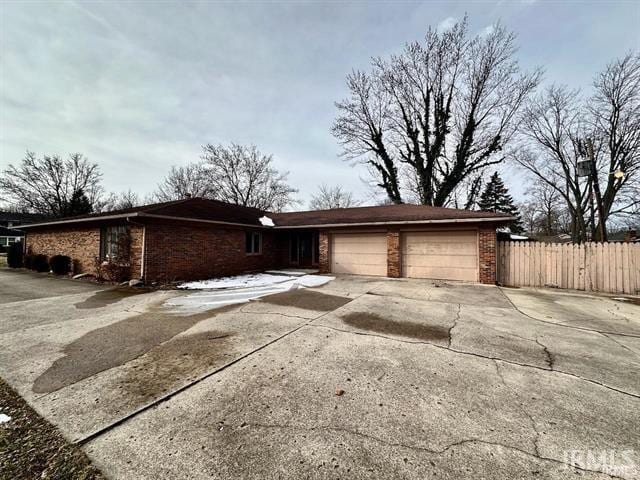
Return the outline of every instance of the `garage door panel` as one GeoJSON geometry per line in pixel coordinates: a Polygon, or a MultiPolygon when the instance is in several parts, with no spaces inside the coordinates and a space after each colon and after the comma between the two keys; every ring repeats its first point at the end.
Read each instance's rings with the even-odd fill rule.
{"type": "Polygon", "coordinates": [[[454,266],[458,268],[470,268],[475,270],[477,265],[477,256],[457,256],[453,260],[451,255],[414,255],[408,265],[413,266],[420,266],[441,267],[445,268],[454,266]],[[455,266],[451,264],[455,262],[455,266]]]}
{"type": "Polygon", "coordinates": [[[454,280],[477,281],[478,275],[477,242],[477,231],[442,231],[440,232],[409,232],[403,235],[402,250],[402,272],[404,277],[441,279],[448,280],[454,280]]]}
{"type": "Polygon", "coordinates": [[[375,233],[377,234],[333,234],[332,239],[331,260],[332,266],[331,270],[335,273],[369,275],[381,276],[386,275],[387,253],[386,234],[375,233]]]}
{"type": "Polygon", "coordinates": [[[477,249],[475,242],[471,244],[463,242],[451,242],[453,243],[442,244],[420,243],[414,243],[407,245],[406,253],[410,255],[432,255],[447,256],[451,255],[472,256],[475,258],[477,249]]]}

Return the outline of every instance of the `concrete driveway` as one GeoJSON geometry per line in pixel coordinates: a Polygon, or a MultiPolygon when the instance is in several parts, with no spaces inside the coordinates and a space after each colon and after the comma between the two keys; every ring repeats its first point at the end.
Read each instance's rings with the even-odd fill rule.
{"type": "Polygon", "coordinates": [[[68,439],[80,443],[99,468],[110,478],[442,478],[608,478],[639,478],[640,451],[640,307],[629,301],[546,290],[504,289],[486,286],[344,276],[320,288],[294,291],[215,311],[177,314],[163,303],[186,292],[167,291],[133,295],[129,290],[101,290],[88,284],[0,270],[2,290],[0,309],[0,374],[40,413],[59,427],[68,439]]]}

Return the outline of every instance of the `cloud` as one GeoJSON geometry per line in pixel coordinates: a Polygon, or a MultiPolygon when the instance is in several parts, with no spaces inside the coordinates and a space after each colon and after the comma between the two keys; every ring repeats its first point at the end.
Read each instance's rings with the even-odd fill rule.
{"type": "Polygon", "coordinates": [[[458,21],[455,17],[448,17],[437,24],[436,30],[440,33],[446,32],[454,27],[458,21]]]}
{"type": "Polygon", "coordinates": [[[482,37],[488,36],[495,32],[496,26],[496,24],[490,24],[481,30],[478,34],[481,38],[482,37]]]}

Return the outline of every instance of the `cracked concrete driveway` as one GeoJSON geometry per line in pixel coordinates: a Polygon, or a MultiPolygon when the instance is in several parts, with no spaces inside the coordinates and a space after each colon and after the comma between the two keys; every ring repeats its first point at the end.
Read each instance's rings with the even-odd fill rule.
{"type": "Polygon", "coordinates": [[[113,478],[398,478],[638,478],[640,439],[640,306],[620,300],[548,290],[502,289],[486,286],[344,276],[320,288],[293,291],[218,310],[177,315],[163,303],[186,292],[155,292],[130,296],[128,291],[104,291],[86,284],[0,270],[4,290],[0,307],[0,373],[36,410],[59,427],[68,439],[79,443],[108,477],[113,478]],[[48,295],[37,294],[45,281],[48,295]]]}

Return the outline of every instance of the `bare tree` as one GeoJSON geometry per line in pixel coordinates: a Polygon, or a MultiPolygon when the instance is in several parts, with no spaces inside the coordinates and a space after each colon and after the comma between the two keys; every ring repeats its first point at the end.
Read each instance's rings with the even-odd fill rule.
{"type": "Polygon", "coordinates": [[[166,178],[159,184],[157,189],[151,196],[152,200],[161,202],[184,199],[188,196],[210,198],[215,198],[215,189],[207,170],[202,163],[194,163],[186,166],[176,167],[172,167],[166,178]]]}
{"type": "Polygon", "coordinates": [[[527,145],[514,156],[515,160],[535,178],[550,187],[562,197],[570,213],[572,221],[572,239],[577,242],[586,241],[588,226],[586,216],[589,205],[589,188],[587,182],[581,181],[577,170],[579,161],[584,160],[583,155],[582,139],[586,134],[586,128],[581,116],[580,104],[578,98],[579,92],[563,86],[552,85],[530,103],[525,111],[523,118],[522,131],[527,145]]]}
{"type": "Polygon", "coordinates": [[[568,233],[570,230],[570,221],[568,212],[563,199],[556,189],[536,177],[526,191],[526,196],[527,200],[521,204],[523,208],[522,213],[523,219],[526,224],[527,231],[534,234],[540,234],[548,236],[556,235],[562,233],[568,233]]]}
{"type": "Polygon", "coordinates": [[[312,210],[319,210],[354,207],[361,203],[356,200],[351,192],[346,191],[340,186],[330,187],[324,184],[323,184],[318,187],[318,192],[312,196],[308,207],[312,210]]]}
{"type": "Polygon", "coordinates": [[[22,210],[54,217],[62,217],[92,211],[100,202],[103,192],[100,182],[102,175],[97,164],[89,162],[87,158],[78,153],[72,154],[65,160],[56,155],[39,158],[32,152],[28,152],[18,166],[10,164],[0,179],[0,191],[4,200],[22,210]]]}
{"type": "Polygon", "coordinates": [[[371,73],[355,71],[346,78],[351,97],[336,103],[339,113],[331,131],[343,147],[343,157],[368,164],[381,187],[393,203],[402,203],[408,183],[412,182],[420,204],[447,206],[458,187],[469,177],[474,177],[487,167],[504,161],[507,147],[518,126],[518,114],[524,102],[540,82],[542,72],[523,73],[514,58],[516,53],[515,36],[499,24],[487,35],[470,38],[466,19],[444,33],[429,28],[423,45],[417,42],[406,45],[402,53],[386,59],[374,58],[371,73]]]}
{"type": "Polygon", "coordinates": [[[235,144],[228,146],[207,144],[204,148],[202,158],[204,162],[207,180],[214,198],[230,203],[272,211],[281,211],[297,202],[292,196],[298,191],[287,183],[288,172],[280,173],[272,166],[273,156],[263,154],[254,146],[243,146],[235,144]]]}
{"type": "Polygon", "coordinates": [[[132,208],[141,205],[142,201],[137,193],[130,189],[126,191],[118,193],[112,192],[109,195],[96,210],[105,212],[109,211],[132,208]]]}
{"type": "MultiPolygon", "coordinates": [[[[630,194],[637,192],[640,181],[640,53],[630,53],[612,62],[594,80],[594,94],[587,103],[588,118],[597,148],[596,163],[600,188],[594,190],[598,204],[601,208],[602,216],[599,220],[606,241],[606,225],[610,215],[632,214],[640,203],[640,197],[630,194]]],[[[599,225],[594,225],[595,233],[600,231],[599,225]]]]}
{"type": "Polygon", "coordinates": [[[526,145],[515,155],[516,161],[534,177],[554,190],[564,201],[571,216],[572,240],[579,242],[592,238],[606,240],[606,222],[612,215],[633,214],[640,202],[636,194],[640,180],[640,56],[631,54],[613,62],[595,79],[593,97],[584,99],[577,90],[571,90],[565,86],[550,86],[526,108],[521,130],[526,145]],[[593,143],[595,177],[578,177],[578,163],[589,158],[586,142],[593,143]],[[597,221],[595,215],[596,205],[600,215],[597,221]]]}

